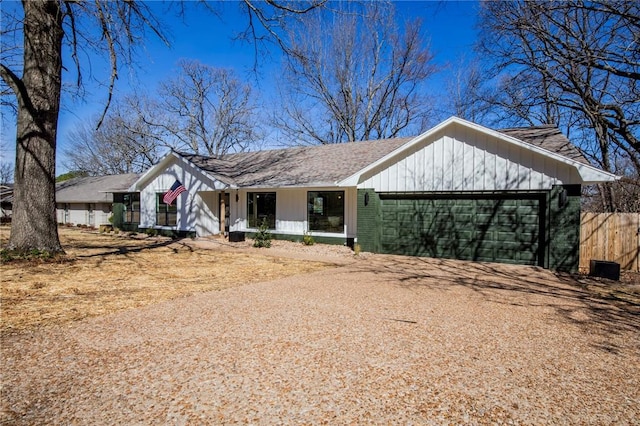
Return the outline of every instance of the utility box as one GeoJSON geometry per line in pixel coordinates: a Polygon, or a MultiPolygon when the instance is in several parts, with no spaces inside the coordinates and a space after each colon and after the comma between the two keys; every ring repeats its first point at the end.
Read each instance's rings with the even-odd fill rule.
{"type": "Polygon", "coordinates": [[[241,242],[245,241],[245,233],[243,232],[237,231],[233,231],[228,233],[229,237],[228,235],[229,242],[241,242]]]}
{"type": "Polygon", "coordinates": [[[605,278],[617,281],[620,279],[620,264],[615,262],[599,260],[590,260],[590,275],[592,276],[605,278]]]}

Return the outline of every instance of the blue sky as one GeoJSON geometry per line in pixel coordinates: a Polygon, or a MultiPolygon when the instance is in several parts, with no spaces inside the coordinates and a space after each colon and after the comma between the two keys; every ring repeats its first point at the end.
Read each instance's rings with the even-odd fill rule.
{"type": "MultiPolygon", "coordinates": [[[[133,72],[123,69],[117,84],[117,95],[129,94],[134,88],[152,93],[158,82],[170,76],[180,58],[196,59],[203,63],[218,67],[234,68],[238,74],[258,86],[258,90],[268,90],[270,80],[276,77],[280,59],[275,46],[271,55],[260,59],[260,71],[257,76],[251,72],[255,57],[253,46],[232,40],[233,36],[244,29],[246,19],[239,10],[239,2],[230,1],[216,4],[223,12],[218,19],[190,2],[186,2],[186,15],[183,21],[172,14],[163,13],[165,8],[162,3],[152,3],[151,7],[160,13],[163,21],[168,26],[172,44],[170,49],[156,39],[149,39],[138,57],[138,68],[133,72]]],[[[478,2],[464,1],[398,1],[396,5],[399,20],[415,17],[422,18],[426,37],[430,42],[436,64],[443,66],[449,62],[457,62],[460,56],[469,56],[476,37],[475,25],[477,14],[478,2]]],[[[77,124],[100,112],[106,98],[106,88],[90,84],[87,88],[87,95],[84,100],[75,101],[68,95],[63,95],[63,104],[59,121],[57,174],[67,172],[62,155],[67,135],[77,124]]],[[[2,110],[2,145],[9,150],[2,152],[3,161],[11,161],[15,153],[15,118],[2,110]]],[[[107,63],[93,58],[90,68],[97,78],[108,75],[107,63]]],[[[430,91],[437,93],[442,87],[442,79],[446,73],[446,69],[432,80],[430,91]]],[[[3,7],[21,7],[17,2],[4,3],[3,7]]]]}

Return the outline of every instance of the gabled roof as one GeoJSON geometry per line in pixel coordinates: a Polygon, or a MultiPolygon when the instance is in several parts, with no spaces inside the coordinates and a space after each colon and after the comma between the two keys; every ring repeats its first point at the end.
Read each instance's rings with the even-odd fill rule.
{"type": "Polygon", "coordinates": [[[615,175],[601,170],[590,165],[577,148],[570,143],[564,136],[559,136],[560,131],[544,126],[529,128],[505,129],[501,131],[493,130],[457,117],[453,116],[411,140],[403,146],[390,153],[338,183],[341,186],[354,186],[358,184],[361,176],[367,172],[388,162],[392,162],[394,158],[400,156],[402,152],[431,139],[439,132],[451,126],[458,125],[498,139],[508,144],[512,144],[537,153],[565,164],[575,167],[584,184],[614,181],[620,178],[615,175]],[[526,141],[519,138],[528,139],[526,141]]]}
{"type": "Polygon", "coordinates": [[[616,176],[591,166],[581,153],[557,128],[550,126],[505,129],[497,131],[455,117],[451,118],[416,137],[313,146],[230,154],[220,158],[215,158],[192,154],[171,152],[160,162],[146,172],[129,190],[138,190],[149,179],[177,158],[196,167],[224,187],[266,188],[291,187],[355,186],[363,173],[385,162],[391,161],[408,149],[423,142],[448,126],[460,125],[497,138],[508,144],[513,144],[575,167],[585,182],[599,182],[616,180],[616,176]]]}
{"type": "Polygon", "coordinates": [[[56,201],[60,203],[83,203],[106,202],[112,202],[114,192],[127,192],[130,185],[131,185],[141,176],[138,174],[122,174],[118,175],[97,176],[89,177],[76,177],[56,184],[56,201]]]}
{"type": "Polygon", "coordinates": [[[396,138],[382,140],[282,149],[230,154],[221,159],[217,159],[198,155],[178,153],[185,159],[203,170],[214,178],[231,186],[244,187],[284,187],[317,186],[334,186],[336,182],[345,178],[408,142],[412,138],[396,138]]]}
{"type": "Polygon", "coordinates": [[[555,125],[543,125],[539,126],[516,128],[512,128],[498,129],[499,132],[536,146],[561,155],[568,158],[585,164],[590,165],[589,161],[585,158],[582,152],[573,144],[569,140],[555,125]]]}

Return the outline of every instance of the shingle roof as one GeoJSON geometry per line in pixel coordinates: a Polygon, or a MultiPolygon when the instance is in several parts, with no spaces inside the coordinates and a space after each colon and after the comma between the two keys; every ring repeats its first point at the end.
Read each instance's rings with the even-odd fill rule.
{"type": "Polygon", "coordinates": [[[0,203],[5,204],[11,204],[13,200],[13,184],[1,184],[0,187],[0,203]]]}
{"type": "MultiPolygon", "coordinates": [[[[182,157],[199,167],[216,179],[228,185],[243,187],[331,186],[361,170],[413,139],[409,137],[371,141],[292,148],[232,154],[219,159],[192,154],[178,153],[182,157]]],[[[589,164],[579,149],[568,140],[556,126],[547,125],[533,127],[500,129],[499,132],[522,141],[585,164],[589,164]]]]}
{"type": "Polygon", "coordinates": [[[527,143],[540,147],[568,158],[582,163],[590,165],[589,161],[587,160],[579,149],[569,141],[556,126],[552,125],[539,126],[516,128],[498,129],[499,132],[516,138],[527,143]]]}
{"type": "Polygon", "coordinates": [[[222,160],[196,155],[178,153],[184,158],[206,171],[215,178],[226,184],[232,184],[242,187],[322,186],[331,186],[384,156],[413,138],[396,138],[374,141],[368,141],[261,151],[226,155],[222,160]]]}
{"type": "Polygon", "coordinates": [[[70,179],[56,184],[56,201],[62,203],[82,203],[109,202],[113,202],[113,192],[126,192],[128,189],[140,176],[139,174],[122,174],[118,175],[113,175],[89,177],[79,177],[70,179]]]}

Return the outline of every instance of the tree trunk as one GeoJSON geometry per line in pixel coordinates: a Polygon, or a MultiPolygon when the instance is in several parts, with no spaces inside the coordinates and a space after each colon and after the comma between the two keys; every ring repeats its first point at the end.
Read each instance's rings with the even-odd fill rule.
{"type": "Polygon", "coordinates": [[[13,79],[12,87],[16,92],[18,103],[18,110],[13,210],[11,231],[8,248],[18,250],[28,250],[37,249],[52,252],[62,252],[57,229],[55,191],[55,170],[57,125],[60,103],[62,59],[62,15],[58,1],[39,1],[23,0],[24,16],[24,67],[22,79],[13,79]]]}

